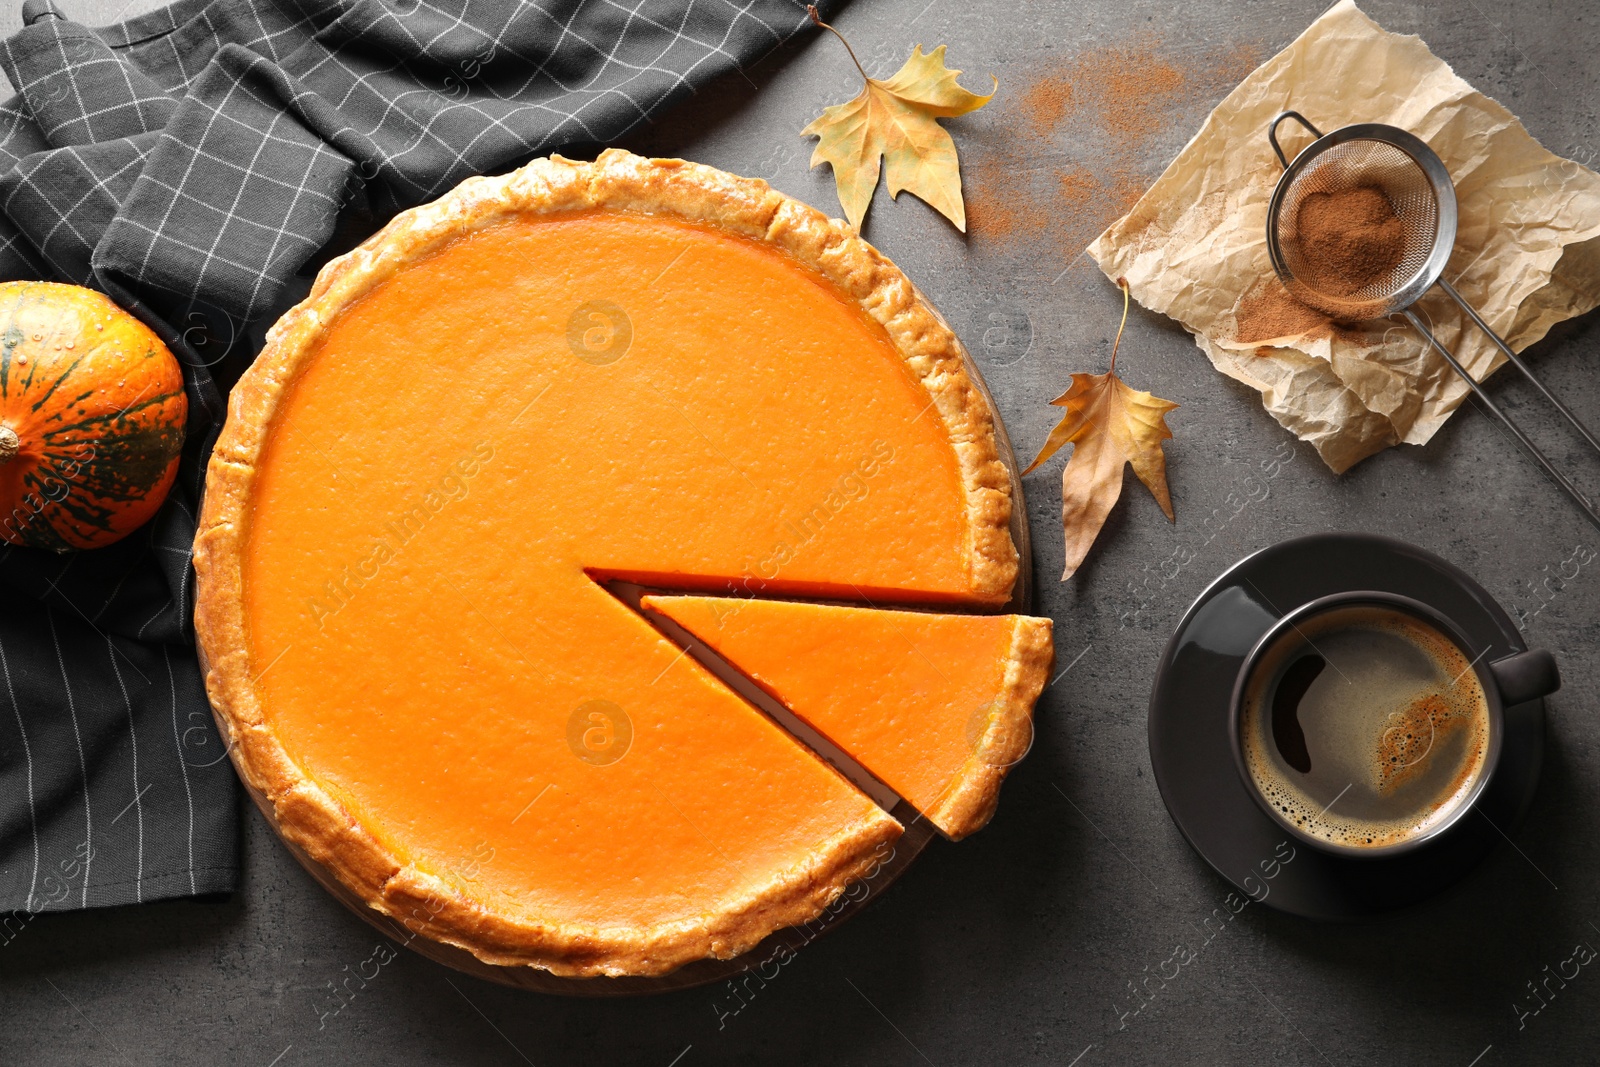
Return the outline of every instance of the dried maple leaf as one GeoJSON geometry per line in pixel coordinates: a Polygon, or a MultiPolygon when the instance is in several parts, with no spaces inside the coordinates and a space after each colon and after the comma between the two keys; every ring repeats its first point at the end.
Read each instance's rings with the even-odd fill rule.
{"type": "Polygon", "coordinates": [[[1124,310],[1106,374],[1073,373],[1070,389],[1050,403],[1067,410],[1024,475],[1037,468],[1068,442],[1075,446],[1062,477],[1062,516],[1065,539],[1064,581],[1072,576],[1085,558],[1122,490],[1124,464],[1131,464],[1139,479],[1147,486],[1170,521],[1174,519],[1161,441],[1173,437],[1163,418],[1179,405],[1130,388],[1115,373],[1116,356],[1128,312],[1129,293],[1125,280],[1118,279],[1124,294],[1124,310]]]}
{"type": "Polygon", "coordinates": [[[862,93],[848,103],[828,107],[800,133],[819,138],[810,166],[826,162],[832,166],[840,200],[850,224],[859,231],[880,175],[880,159],[886,166],[886,178],[891,198],[906,189],[939,211],[965,233],[965,214],[957,153],[953,140],[936,119],[962,115],[983,107],[994,95],[978,96],[956,84],[957,72],[944,66],[944,44],[924,55],[920,43],[898,73],[886,81],[868,77],[843,35],[821,20],[815,7],[808,7],[813,22],[839,36],[866,83],[862,93]]]}

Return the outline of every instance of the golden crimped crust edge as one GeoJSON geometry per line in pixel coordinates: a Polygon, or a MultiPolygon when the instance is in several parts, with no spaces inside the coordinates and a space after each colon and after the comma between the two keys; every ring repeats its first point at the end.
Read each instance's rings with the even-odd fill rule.
{"type": "Polygon", "coordinates": [[[1005,658],[1005,667],[1000,689],[989,709],[988,724],[966,763],[933,808],[923,814],[950,840],[958,840],[986,826],[998,807],[1000,787],[1011,767],[1021,760],[1033,742],[1033,709],[1047,682],[1054,660],[1051,619],[1012,615],[1011,639],[1005,658]]]}
{"type": "Polygon", "coordinates": [[[736,957],[776,930],[813,919],[873,864],[876,850],[902,833],[896,820],[876,809],[823,844],[807,863],[779,874],[715,916],[646,930],[537,922],[498,914],[443,881],[406,864],[319,785],[301,772],[265,720],[255,682],[272,664],[253,662],[243,611],[243,554],[254,476],[278,403],[339,312],[416,260],[461,236],[519,214],[568,212],[596,208],[669,215],[710,224],[774,245],[820,273],[880,323],[926,390],[953,443],[966,489],[969,596],[975,601],[1000,605],[1012,594],[1018,558],[1009,534],[1010,480],[998,457],[991,412],[966,371],[959,342],[892,263],[839,223],[757,181],[678,160],[651,160],[610,149],[591,164],[551,156],[499,177],[469,179],[437,201],[402,213],[360,246],[324,266],[307,298],[268,330],[266,346],[231,394],[227,421],[212,453],[194,553],[197,576],[196,631],[206,669],[206,687],[240,776],[271,803],[279,831],[375,910],[405,924],[423,907],[425,936],[465,949],[489,964],[536,966],[562,976],[661,975],[695,959],[736,957]]]}

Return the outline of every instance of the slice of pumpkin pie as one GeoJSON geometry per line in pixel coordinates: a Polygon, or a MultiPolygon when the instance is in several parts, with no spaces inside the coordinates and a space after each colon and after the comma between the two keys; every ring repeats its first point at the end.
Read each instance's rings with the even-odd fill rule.
{"type": "Polygon", "coordinates": [[[956,840],[984,826],[995,812],[1001,781],[1032,743],[1032,709],[1048,678],[1053,657],[1050,620],[1016,615],[952,614],[811,603],[698,596],[648,596],[643,605],[677,622],[918,809],[944,834],[956,840]]]}

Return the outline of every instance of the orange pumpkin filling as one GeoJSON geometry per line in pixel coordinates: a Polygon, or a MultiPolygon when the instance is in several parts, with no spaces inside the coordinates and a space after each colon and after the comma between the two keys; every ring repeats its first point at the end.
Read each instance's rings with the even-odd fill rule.
{"type": "Polygon", "coordinates": [[[591,577],[619,575],[676,587],[971,603],[995,600],[973,588],[962,477],[952,441],[882,328],[822,280],[772,248],[704,226],[649,216],[595,212],[507,222],[460,238],[347,307],[280,405],[255,480],[242,577],[250,651],[266,719],[295,761],[400,858],[514,914],[626,925],[690,920],[805,862],[821,842],[865,825],[883,840],[899,830],[851,785],[700,669],[591,577]]]}

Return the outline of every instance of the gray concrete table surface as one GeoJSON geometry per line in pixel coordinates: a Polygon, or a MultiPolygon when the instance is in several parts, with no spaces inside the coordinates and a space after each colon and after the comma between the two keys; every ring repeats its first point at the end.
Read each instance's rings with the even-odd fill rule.
{"type": "MultiPolygon", "coordinates": [[[[1334,478],[1307,446],[1236,515],[1243,480],[1289,439],[1250,392],[1217,374],[1176,325],[1135,308],[1118,366],[1127,381],[1180,403],[1167,449],[1176,525],[1132,479],[1083,572],[1060,585],[1059,459],[1027,480],[1040,609],[1055,618],[1062,675],[1039,702],[1037,744],[1005,785],[999,814],[988,829],[957,846],[939,841],[874,905],[761,983],[606,1002],[528,994],[470,979],[403,951],[335,1015],[331,988],[372,954],[377,935],[328,896],[291,859],[253,808],[246,816],[243,889],[227,903],[178,902],[41,918],[0,952],[0,1064],[636,1064],[789,1063],[885,1065],[1183,1063],[1411,1064],[1476,1065],[1595,1062],[1600,1031],[1600,972],[1587,967],[1561,985],[1548,977],[1581,941],[1600,946],[1599,569],[1562,564],[1598,537],[1480,410],[1466,406],[1426,448],[1398,447],[1334,478]],[[1566,687],[1550,701],[1546,765],[1531,817],[1455,890],[1387,922],[1323,927],[1251,905],[1177,979],[1133,993],[1230,891],[1178,835],[1153,783],[1145,733],[1148,690],[1163,645],[1188,602],[1235,559],[1287,537],[1328,529],[1372,531],[1412,541],[1462,566],[1526,620],[1527,638],[1560,656],[1566,687]],[[1184,545],[1194,556],[1175,576],[1160,565],[1184,545]]],[[[1024,461],[1054,425],[1049,401],[1076,370],[1103,371],[1120,306],[1115,289],[1073,248],[1053,247],[1049,231],[963,237],[911,196],[892,203],[880,188],[865,231],[943,310],[978,357],[1024,461]]],[[[1083,51],[1135,40],[1181,62],[1244,43],[1264,57],[1291,41],[1322,9],[1322,0],[1240,0],[1183,6],[1139,0],[967,4],[959,0],[858,0],[837,20],[875,75],[891,73],[915,43],[950,43],[950,60],[974,87],[997,74],[1003,95],[987,110],[950,123],[969,169],[1023,135],[1017,93],[1041,72],[1083,51]]],[[[1470,82],[1509,105],[1551,150],[1592,161],[1600,100],[1600,11],[1580,0],[1469,0],[1461,4],[1370,0],[1365,9],[1389,29],[1418,33],[1470,82]]],[[[695,97],[625,144],[769,178],[777,187],[837,215],[832,179],[796,134],[820,109],[857,91],[850,62],[834,40],[819,36],[695,97]]],[[[1600,418],[1594,316],[1556,330],[1533,354],[1536,368],[1583,413],[1600,418]]],[[[1180,93],[1131,161],[1142,181],[1156,176],[1228,87],[1210,84],[1180,93]]],[[[1600,468],[1518,382],[1500,376],[1491,391],[1594,490],[1600,468]]],[[[1089,137],[1034,137],[1024,153],[1039,166],[1109,167],[1107,149],[1089,137]]],[[[82,22],[109,22],[122,0],[64,1],[82,22]]]]}

